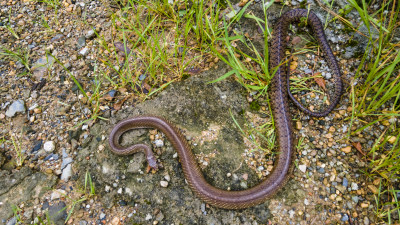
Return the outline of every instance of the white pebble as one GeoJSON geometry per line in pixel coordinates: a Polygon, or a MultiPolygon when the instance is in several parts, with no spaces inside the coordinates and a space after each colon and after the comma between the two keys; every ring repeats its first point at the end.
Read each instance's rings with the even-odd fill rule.
{"type": "Polygon", "coordinates": [[[89,50],[89,48],[86,48],[82,49],[79,53],[80,55],[85,56],[88,54],[89,50]]]}
{"type": "Polygon", "coordinates": [[[133,193],[131,189],[127,187],[128,188],[125,188],[126,195],[127,194],[131,196],[133,195],[133,193]]]}
{"type": "Polygon", "coordinates": [[[163,187],[167,187],[168,185],[168,181],[160,181],[160,185],[163,187]]]}
{"type": "Polygon", "coordinates": [[[166,181],[170,181],[170,176],[168,174],[164,176],[164,177],[166,181]]]}
{"type": "Polygon", "coordinates": [[[156,140],[154,141],[156,142],[154,142],[157,148],[158,147],[163,147],[164,146],[164,142],[162,140],[158,139],[156,140]]]}
{"type": "Polygon", "coordinates": [[[105,191],[108,192],[110,191],[111,187],[107,185],[105,187],[105,191]]]}
{"type": "Polygon", "coordinates": [[[51,200],[55,200],[61,198],[59,197],[64,196],[66,195],[66,191],[61,189],[58,189],[54,191],[51,193],[51,200]]]}
{"type": "Polygon", "coordinates": [[[354,182],[352,182],[351,185],[351,189],[354,190],[358,190],[358,184],[354,182]]]}
{"type": "Polygon", "coordinates": [[[55,145],[54,141],[49,141],[45,142],[43,147],[46,152],[53,152],[55,149],[55,145]]]}
{"type": "Polygon", "coordinates": [[[118,194],[122,194],[122,188],[119,188],[117,192],[118,194]]]}
{"type": "Polygon", "coordinates": [[[152,218],[151,214],[147,214],[145,220],[151,220],[152,218]]]}
{"type": "Polygon", "coordinates": [[[307,168],[306,165],[299,165],[299,170],[303,172],[304,173],[305,173],[307,168]]]}

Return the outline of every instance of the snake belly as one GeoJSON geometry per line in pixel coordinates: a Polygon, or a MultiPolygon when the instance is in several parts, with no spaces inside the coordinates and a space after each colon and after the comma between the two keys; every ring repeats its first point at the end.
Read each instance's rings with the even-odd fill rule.
{"type": "MultiPolygon", "coordinates": [[[[277,22],[271,45],[270,68],[278,68],[272,80],[270,89],[271,105],[276,129],[278,146],[279,153],[276,158],[273,171],[267,178],[257,185],[249,189],[237,191],[229,191],[217,188],[211,185],[206,181],[186,140],[179,130],[172,124],[163,118],[155,116],[140,116],[123,120],[116,125],[111,132],[109,142],[111,149],[115,154],[122,155],[128,155],[143,150],[150,159],[152,155],[147,155],[149,148],[141,144],[126,147],[122,147],[119,143],[120,138],[124,132],[132,129],[143,128],[154,128],[164,133],[178,153],[185,177],[190,187],[200,199],[207,203],[216,207],[227,209],[240,209],[250,207],[264,202],[280,189],[288,180],[292,167],[292,157],[294,150],[294,142],[293,131],[288,103],[287,75],[285,72],[285,66],[281,63],[284,59],[284,51],[286,47],[286,37],[289,24],[299,20],[301,17],[308,17],[308,23],[315,32],[319,32],[316,36],[321,45],[323,50],[327,57],[333,57],[327,61],[332,61],[339,68],[333,55],[326,40],[321,23],[315,14],[302,9],[295,9],[285,13],[277,22]]],[[[335,94],[341,92],[341,82],[340,84],[335,90],[335,94]]],[[[332,103],[337,104],[338,100],[333,99],[332,103]]],[[[340,99],[340,94],[333,96],[340,99]]],[[[337,74],[340,80],[340,72],[337,74]]],[[[332,104],[329,108],[333,109],[332,104]]]]}

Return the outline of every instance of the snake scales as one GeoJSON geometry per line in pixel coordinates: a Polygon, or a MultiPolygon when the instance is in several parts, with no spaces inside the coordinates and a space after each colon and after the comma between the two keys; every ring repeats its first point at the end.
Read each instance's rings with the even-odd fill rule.
{"type": "Polygon", "coordinates": [[[230,191],[224,190],[211,186],[205,179],[188,144],[185,139],[176,127],[167,121],[159,117],[151,116],[142,116],[126,119],[118,123],[111,132],[109,142],[111,149],[115,154],[122,155],[128,155],[140,151],[144,151],[150,166],[156,169],[157,165],[156,160],[149,146],[142,144],[138,144],[126,147],[122,147],[119,143],[120,138],[123,133],[129,130],[139,128],[155,128],[163,132],[179,154],[185,177],[190,187],[200,199],[214,206],[229,209],[240,209],[260,204],[270,197],[282,187],[288,179],[292,166],[292,155],[294,151],[294,142],[293,131],[288,105],[288,95],[292,98],[297,106],[302,110],[313,116],[325,116],[336,106],[340,98],[342,90],[341,74],[335,58],[327,42],[321,22],[313,12],[302,9],[294,9],[283,14],[277,22],[273,36],[270,49],[271,54],[270,61],[270,68],[277,68],[276,72],[272,80],[270,88],[271,105],[275,123],[278,144],[280,153],[275,161],[274,169],[266,179],[257,185],[247,190],[235,191],[230,191]],[[334,74],[335,89],[331,103],[324,112],[313,112],[304,107],[293,97],[288,89],[288,76],[285,69],[286,67],[283,62],[285,58],[284,53],[287,44],[286,39],[289,24],[299,21],[302,18],[307,18],[307,22],[311,27],[319,43],[327,61],[334,74]]]}

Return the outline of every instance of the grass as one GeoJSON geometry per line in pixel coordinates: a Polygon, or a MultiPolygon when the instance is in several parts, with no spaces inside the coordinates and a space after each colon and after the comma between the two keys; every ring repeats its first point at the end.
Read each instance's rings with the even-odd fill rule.
{"type": "MultiPolygon", "coordinates": [[[[60,0],[35,0],[39,3],[43,3],[47,5],[48,7],[53,9],[54,11],[55,17],[54,15],[55,22],[58,26],[59,23],[58,18],[57,14],[58,16],[58,11],[61,5],[61,4],[60,0]]],[[[45,23],[44,25],[48,23],[44,20],[42,21],[45,23]]]]}
{"type": "Polygon", "coordinates": [[[30,63],[30,53],[28,49],[16,47],[16,49],[10,49],[0,45],[0,59],[9,60],[21,63],[24,67],[26,70],[26,71],[19,75],[31,74],[32,71],[30,63]]]}
{"type": "MultiPolygon", "coordinates": [[[[65,196],[65,197],[71,200],[72,203],[68,212],[67,219],[66,217],[65,223],[67,223],[71,217],[74,211],[76,206],[77,206],[81,203],[95,196],[95,187],[90,174],[88,171],[86,171],[85,176],[84,182],[84,186],[82,190],[80,191],[82,194],[80,198],[76,200],[74,199],[69,198],[71,197],[65,196]]],[[[61,209],[64,210],[68,208],[68,205],[65,209],[61,209]]]]}
{"type": "Polygon", "coordinates": [[[166,87],[172,82],[186,77],[191,70],[195,70],[208,61],[212,55],[208,44],[214,42],[221,36],[219,15],[221,6],[205,0],[191,2],[187,0],[175,1],[172,5],[166,1],[141,1],[129,0],[121,3],[121,8],[111,16],[112,24],[108,32],[112,33],[113,37],[111,41],[103,35],[98,37],[102,55],[100,60],[103,64],[102,73],[105,78],[114,88],[127,87],[143,99],[166,87]],[[119,49],[114,46],[119,45],[119,49]]]}
{"type": "Polygon", "coordinates": [[[354,130],[349,129],[349,136],[361,134],[365,131],[369,131],[380,125],[384,125],[385,129],[375,141],[371,149],[366,150],[367,154],[368,168],[364,172],[372,180],[380,179],[379,192],[375,197],[376,203],[376,215],[383,221],[393,224],[394,217],[393,213],[397,214],[397,219],[400,214],[400,206],[398,198],[399,187],[395,185],[399,183],[400,169],[399,159],[400,157],[400,149],[399,138],[400,128],[396,126],[396,122],[400,117],[400,77],[399,73],[400,53],[398,49],[400,43],[393,43],[393,36],[394,30],[397,26],[396,21],[398,21],[400,6],[400,1],[387,0],[382,2],[382,6],[379,10],[373,11],[369,10],[369,6],[365,1],[361,1],[360,6],[356,1],[350,0],[350,5],[357,10],[362,20],[362,25],[366,27],[368,34],[368,43],[367,48],[356,71],[355,77],[351,85],[352,114],[349,120],[351,126],[358,128],[354,130]],[[396,7],[390,5],[397,4],[396,7]]]}
{"type": "Polygon", "coordinates": [[[15,138],[13,134],[10,134],[11,140],[14,147],[14,149],[16,156],[16,163],[17,167],[18,167],[22,166],[24,162],[26,157],[24,153],[21,148],[21,145],[18,139],[15,138]]]}
{"type": "Polygon", "coordinates": [[[21,207],[20,209],[18,206],[14,205],[13,204],[12,209],[14,215],[14,219],[15,217],[16,219],[17,224],[23,224],[23,221],[20,214],[22,213],[21,207]]]}
{"type": "MultiPolygon", "coordinates": [[[[381,222],[393,223],[395,218],[394,214],[400,215],[400,205],[398,199],[399,190],[397,186],[400,173],[400,150],[399,137],[400,129],[395,123],[400,117],[400,78],[399,71],[400,59],[399,44],[392,41],[394,29],[399,26],[398,21],[400,6],[400,1],[388,0],[382,2],[382,7],[374,11],[368,8],[371,6],[362,0],[360,5],[354,0],[350,0],[348,5],[341,13],[346,14],[355,8],[361,18],[361,23],[354,26],[340,15],[332,13],[335,17],[331,21],[338,19],[347,27],[367,38],[368,42],[367,48],[356,71],[354,79],[350,85],[352,109],[351,117],[345,119],[356,129],[349,129],[348,137],[355,136],[372,129],[379,125],[384,125],[385,129],[376,140],[371,149],[366,150],[367,154],[368,169],[364,171],[371,181],[379,179],[380,183],[379,193],[375,196],[376,208],[376,215],[381,222]],[[397,7],[390,5],[397,3],[397,7]]],[[[265,95],[273,73],[268,66],[268,45],[262,55],[243,34],[229,32],[229,23],[225,22],[223,42],[225,42],[226,54],[215,53],[233,69],[212,82],[223,80],[230,76],[234,76],[242,85],[250,91],[255,90],[259,92],[258,96],[265,95]],[[237,47],[239,42],[242,48],[247,48],[250,55],[237,47]]],[[[292,91],[308,90],[307,78],[299,80],[293,80],[292,84],[298,84],[292,91]]],[[[238,20],[242,17],[253,18],[258,24],[261,19],[240,12],[236,15],[238,20]]],[[[263,34],[266,39],[269,35],[269,31],[265,29],[263,34]]]]}

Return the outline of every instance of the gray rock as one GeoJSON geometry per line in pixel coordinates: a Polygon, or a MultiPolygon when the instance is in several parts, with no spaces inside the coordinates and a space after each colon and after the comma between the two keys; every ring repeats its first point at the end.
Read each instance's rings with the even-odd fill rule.
{"type": "Polygon", "coordinates": [[[85,47],[87,48],[83,48],[79,53],[80,55],[85,56],[89,53],[89,48],[85,47]]]}
{"type": "Polygon", "coordinates": [[[345,52],[343,56],[344,59],[349,59],[353,58],[355,53],[356,49],[355,47],[346,47],[345,52]]]}
{"type": "Polygon", "coordinates": [[[104,220],[106,218],[106,214],[105,213],[101,213],[99,217],[100,220],[104,220]]]}
{"type": "Polygon", "coordinates": [[[51,206],[49,206],[48,211],[51,222],[52,221],[57,225],[61,225],[65,224],[64,222],[67,217],[66,204],[63,202],[59,202],[51,206]]]}
{"type": "Polygon", "coordinates": [[[72,168],[71,164],[68,164],[62,171],[61,180],[65,181],[66,183],[69,180],[72,175],[72,168]]]}
{"type": "Polygon", "coordinates": [[[370,223],[370,222],[368,217],[364,217],[364,222],[363,220],[364,224],[365,225],[369,225],[370,223]]]}
{"type": "Polygon", "coordinates": [[[342,222],[345,222],[349,220],[349,218],[347,214],[344,214],[341,219],[342,222]]]}
{"type": "Polygon", "coordinates": [[[90,30],[88,30],[85,36],[87,40],[88,39],[91,39],[95,37],[96,35],[94,30],[92,29],[90,30]]]}
{"type": "Polygon", "coordinates": [[[3,177],[0,180],[0,200],[3,204],[0,208],[0,219],[6,219],[11,217],[13,213],[11,206],[21,204],[22,202],[29,203],[34,201],[34,199],[41,197],[45,192],[53,187],[56,183],[57,177],[53,175],[49,175],[39,172],[34,172],[28,167],[23,167],[22,169],[11,174],[6,174],[0,171],[0,177],[3,177]]]}
{"type": "Polygon", "coordinates": [[[18,222],[17,221],[16,217],[14,217],[10,219],[7,223],[7,225],[14,225],[18,222]]]}
{"type": "Polygon", "coordinates": [[[82,36],[78,38],[77,43],[77,47],[80,48],[84,47],[86,44],[86,40],[84,36],[82,36]]]}
{"type": "Polygon", "coordinates": [[[48,56],[40,58],[40,59],[36,61],[32,67],[33,74],[37,81],[38,81],[45,77],[51,68],[55,61],[54,57],[53,57],[49,55],[48,56]]]}
{"type": "Polygon", "coordinates": [[[62,162],[61,167],[62,170],[68,165],[73,162],[73,159],[69,157],[65,158],[64,158],[62,162]]]}
{"type": "Polygon", "coordinates": [[[54,36],[51,40],[51,42],[55,42],[58,41],[64,37],[64,35],[62,34],[58,34],[54,36]]]}
{"type": "Polygon", "coordinates": [[[24,105],[24,101],[19,99],[19,100],[14,101],[10,106],[6,112],[6,116],[11,117],[16,116],[14,115],[18,112],[25,113],[25,109],[26,110],[24,105]]]}
{"type": "Polygon", "coordinates": [[[347,177],[346,179],[344,176],[342,185],[347,188],[348,184],[348,182],[347,177]]]}
{"type": "Polygon", "coordinates": [[[88,224],[87,221],[83,220],[81,220],[80,222],[79,220],[79,225],[87,225],[88,224]]]}
{"type": "Polygon", "coordinates": [[[67,155],[66,151],[64,147],[62,150],[62,157],[63,159],[68,157],[68,153],[67,155]]]}
{"type": "Polygon", "coordinates": [[[357,196],[352,196],[352,201],[357,204],[359,200],[359,197],[357,196]]]}

